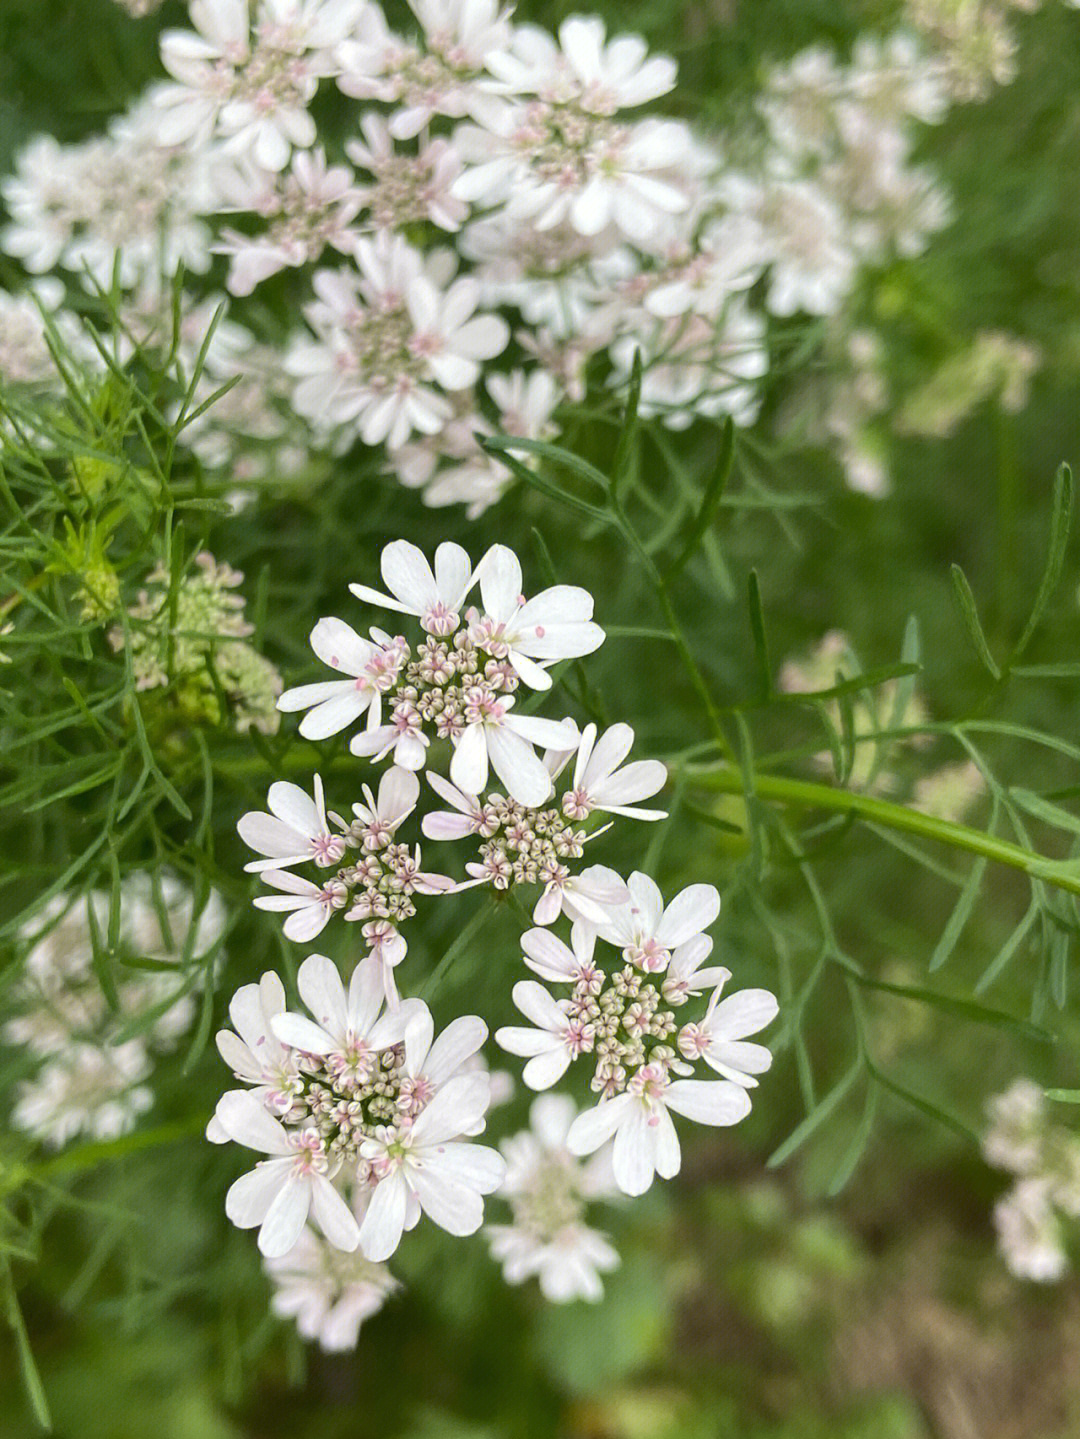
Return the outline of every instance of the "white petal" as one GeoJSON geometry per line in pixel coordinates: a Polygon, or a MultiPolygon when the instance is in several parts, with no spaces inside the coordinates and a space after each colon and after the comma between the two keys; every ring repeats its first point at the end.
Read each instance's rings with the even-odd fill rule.
{"type": "Polygon", "coordinates": [[[290,1174],[272,1202],[261,1227],[258,1239],[258,1248],[266,1258],[283,1257],[295,1246],[303,1230],[311,1205],[312,1190],[310,1180],[298,1174],[290,1174]]]}
{"type": "Polygon", "coordinates": [[[552,782],[548,771],[529,743],[507,727],[515,717],[511,715],[505,725],[487,729],[487,750],[492,766],[510,796],[520,804],[529,808],[536,808],[542,805],[552,792],[552,782]]]}
{"type": "Polygon", "coordinates": [[[777,1017],[779,1007],[776,997],[769,991],[762,989],[750,989],[737,992],[726,997],[713,1009],[710,1019],[710,1028],[718,1039],[740,1039],[747,1035],[755,1034],[773,1021],[777,1017]]]}
{"type": "Polygon", "coordinates": [[[722,1080],[715,1081],[686,1079],[673,1082],[665,1092],[665,1101],[670,1109],[698,1123],[721,1126],[732,1125],[746,1117],[752,1105],[744,1089],[730,1081],[722,1080]]]}
{"type": "Polygon", "coordinates": [[[487,1037],[488,1032],[487,1025],[477,1016],[461,1016],[452,1022],[436,1039],[427,1056],[425,1072],[434,1083],[440,1085],[447,1079],[481,1048],[487,1037]]]}
{"type": "Polygon", "coordinates": [[[260,1163],[256,1168],[238,1178],[227,1191],[225,1202],[226,1215],[234,1225],[242,1229],[256,1228],[262,1224],[271,1205],[288,1175],[291,1167],[291,1160],[276,1160],[260,1163]]]}
{"type": "Polygon", "coordinates": [[[566,1144],[570,1153],[579,1156],[591,1154],[612,1137],[626,1118],[630,1107],[640,1102],[628,1094],[621,1094],[612,1099],[603,1101],[578,1115],[571,1126],[566,1139],[566,1144]]]}
{"type": "Polygon", "coordinates": [[[656,1154],[659,1124],[659,1116],[650,1114],[644,1105],[639,1102],[630,1106],[625,1122],[621,1124],[615,1136],[612,1158],[614,1175],[620,1191],[631,1196],[638,1196],[650,1188],[656,1169],[656,1154]]]}
{"type": "Polygon", "coordinates": [[[522,1069],[522,1080],[528,1088],[538,1091],[545,1090],[556,1084],[566,1071],[571,1061],[571,1055],[567,1046],[560,1044],[558,1048],[553,1048],[530,1059],[522,1069]]]}
{"type": "Polygon", "coordinates": [[[333,1247],[346,1252],[354,1252],[358,1246],[360,1237],[359,1227],[351,1210],[326,1176],[317,1174],[312,1177],[311,1200],[313,1217],[326,1238],[333,1247]]]}
{"type": "Polygon", "coordinates": [[[396,1170],[378,1183],[363,1219],[360,1230],[360,1247],[365,1258],[372,1262],[386,1261],[397,1249],[405,1224],[407,1204],[407,1186],[401,1170],[396,1170]]]}
{"type": "Polygon", "coordinates": [[[319,1055],[328,1055],[340,1046],[334,1038],[307,1018],[298,1014],[286,1012],[275,1016],[271,1022],[274,1034],[283,1043],[301,1052],[319,1055]]]}
{"type": "Polygon", "coordinates": [[[347,1026],[347,1008],[344,986],[337,968],[327,956],[312,953],[301,965],[298,972],[298,989],[315,1022],[333,1036],[343,1037],[347,1026]]]}
{"type": "Polygon", "coordinates": [[[488,743],[483,725],[476,724],[467,726],[458,741],[451,759],[450,774],[455,785],[470,794],[480,794],[486,786],[488,774],[488,743]]]}
{"type": "Polygon", "coordinates": [[[720,910],[720,896],[715,886],[699,884],[690,886],[677,895],[667,907],[656,931],[656,938],[670,950],[708,928],[716,919],[720,910]]]}

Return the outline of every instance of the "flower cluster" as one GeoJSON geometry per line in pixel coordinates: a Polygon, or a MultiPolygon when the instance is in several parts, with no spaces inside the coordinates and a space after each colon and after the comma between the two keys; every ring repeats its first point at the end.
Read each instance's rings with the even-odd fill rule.
{"type": "Polygon", "coordinates": [[[553,689],[553,666],[594,652],[604,640],[586,590],[558,584],[527,598],[519,560],[496,544],[475,564],[458,544],[442,543],[432,559],[400,539],[381,551],[382,590],[351,584],[355,598],[407,620],[408,636],[371,627],[366,638],[338,618],[320,618],[311,635],[313,650],[336,677],[285,691],[278,708],[303,715],[299,733],[319,741],[360,724],[348,744],[353,756],[387,767],[346,816],[329,809],[317,774],[311,792],[289,781],[272,784],[265,809],[241,816],[238,834],[257,857],[246,865],[276,892],[256,897],[258,908],[285,913],[285,937],[306,943],[338,915],[355,922],[367,948],[345,982],[329,957],[308,955],[297,979],[307,1014],[292,1010],[274,972],[236,991],[218,1049],[244,1087],[223,1095],[207,1133],[214,1142],[233,1141],[265,1157],[228,1191],[226,1212],[239,1227],[256,1228],[284,1307],[327,1347],[354,1342],[359,1320],[379,1306],[391,1282],[379,1267],[423,1214],[453,1235],[472,1234],[483,1222],[483,1196],[498,1191],[510,1206],[511,1224],[489,1226],[489,1242],[511,1283],[536,1275],[547,1298],[597,1298],[618,1257],[606,1238],[585,1223],[585,1202],[614,1193],[636,1194],[678,1171],[681,1153],[669,1111],[709,1124],[734,1124],[749,1111],[748,1091],[772,1060],[767,1048],[744,1040],[776,1017],[776,1000],[762,989],[720,998],[729,970],[705,966],[720,900],[712,885],[691,885],[666,906],[651,879],[580,863],[585,849],[618,819],[660,820],[665,812],[643,806],[667,781],[657,760],[628,761],[635,735],[621,722],[605,730],[521,712],[520,695],[553,689]],[[497,892],[525,884],[534,890],[533,927],[521,940],[526,964],[545,982],[570,988],[558,1001],[536,980],[513,985],[513,1000],[536,1028],[499,1030],[499,1046],[527,1058],[522,1077],[531,1089],[548,1089],[580,1056],[592,1057],[591,1107],[580,1113],[569,1096],[545,1096],[533,1105],[531,1130],[504,1142],[502,1154],[476,1143],[492,1100],[491,1079],[478,1056],[488,1028],[476,1015],[458,1018],[436,1039],[428,1005],[399,991],[396,975],[418,899],[487,885],[497,892]],[[428,871],[403,832],[418,807],[426,841],[475,846],[462,881],[428,871]],[[599,939],[622,952],[606,972],[593,957],[599,939]],[[550,928],[563,914],[572,922],[569,947],[550,928]],[[701,1061],[720,1078],[690,1078],[701,1061]],[[682,1008],[708,991],[712,998],[689,1011],[682,1008]]]}
{"type": "Polygon", "coordinates": [[[18,940],[25,955],[15,990],[16,1015],[3,1026],[2,1040],[27,1052],[39,1065],[33,1077],[19,1083],[12,1115],[14,1126],[57,1148],[81,1133],[96,1139],[112,1138],[129,1130],[154,1100],[147,1085],[154,1053],[170,1050],[192,1022],[195,1007],[179,961],[208,956],[224,929],[224,905],[214,892],[196,916],[191,892],[174,876],[137,873],[126,879],[120,889],[119,922],[114,980],[116,1008],[110,1008],[95,970],[95,954],[108,946],[111,895],[94,889],[84,896],[57,894],[42,909],[18,940]],[[174,965],[177,971],[136,967],[141,959],[174,965]]]}
{"type": "Polygon", "coordinates": [[[1008,1268],[1019,1277],[1043,1283],[1061,1279],[1069,1267],[1062,1218],[1075,1220],[1080,1214],[1080,1138],[1048,1117],[1043,1091],[1030,1080],[1020,1079],[990,1102],[988,1109],[991,1122],[983,1141],[984,1154],[989,1163],[1012,1173],[1017,1178],[1012,1188],[995,1206],[994,1219],[1000,1248],[1008,1268]]]}
{"type": "Polygon", "coordinates": [[[226,1213],[239,1228],[259,1228],[259,1248],[268,1259],[282,1258],[301,1240],[309,1215],[332,1247],[377,1263],[389,1258],[423,1213],[452,1234],[473,1234],[482,1222],[483,1196],[499,1186],[505,1166],[497,1152],[469,1141],[482,1131],[490,1097],[489,1075],[469,1064],[486,1038],[487,1028],[476,1016],[459,1018],[436,1039],[430,1011],[415,998],[386,1009],[379,969],[364,962],[355,968],[347,991],[330,959],[311,954],[300,967],[297,983],[311,1017],[287,1010],[281,981],[272,972],[236,992],[229,1009],[235,1030],[218,1034],[218,1049],[247,1089],[228,1091],[219,1102],[207,1136],[216,1142],[231,1140],[269,1157],[234,1183],[226,1199],[226,1213]]]}
{"type": "Polygon", "coordinates": [[[300,475],[312,449],[341,454],[357,444],[383,447],[390,469],[432,505],[464,503],[474,515],[499,498],[511,476],[478,442],[495,429],[532,439],[558,433],[560,403],[580,399],[595,375],[617,390],[642,356],[641,412],[681,430],[703,415],[753,423],[770,363],[769,317],[830,316],[846,334],[848,301],[865,269],[920,252],[949,216],[948,198],[935,178],[911,159],[918,126],[939,121],[958,92],[910,35],[859,42],[846,63],[817,47],[768,72],[757,109],[719,137],[652,111],[676,86],[676,64],[631,34],[609,35],[598,16],[569,16],[555,34],[514,20],[495,0],[414,0],[410,22],[398,33],[373,0],[190,0],[190,28],[164,31],[160,59],[167,75],[100,136],[67,147],[44,135],[28,143],[1,188],[11,216],[0,245],[35,275],[60,267],[71,283],[118,284],[124,337],[170,348],[171,279],[184,267],[178,360],[191,375],[208,318],[221,298],[207,278],[217,254],[227,257],[226,292],[241,301],[284,273],[293,277],[289,310],[304,323],[284,333],[266,305],[223,327],[205,357],[196,400],[231,380],[236,386],[182,431],[181,440],[231,483],[300,475]],[[354,103],[344,137],[320,132],[312,103],[330,85],[354,103]]]}
{"type": "Polygon", "coordinates": [[[526,965],[548,983],[570,988],[569,996],[557,999],[537,980],[521,980],[513,987],[513,1002],[533,1027],[504,1027],[495,1039],[508,1052],[528,1057],[522,1076],[529,1088],[546,1089],[556,1083],[573,1063],[586,1057],[593,1071],[588,1085],[600,1100],[571,1123],[566,1142],[571,1154],[591,1154],[613,1137],[612,1166],[616,1186],[627,1195],[639,1195],[650,1187],[655,1174],[671,1179],[681,1168],[681,1152],[671,1113],[708,1125],[731,1125],[746,1117],[750,1109],[749,1091],[772,1062],[769,1050],[744,1038],[769,1025],[779,1010],[774,996],[765,990],[746,990],[721,999],[721,991],[731,972],[721,967],[701,968],[713,945],[704,932],[720,911],[719,895],[712,886],[695,884],[665,906],[658,887],[645,874],[631,874],[623,903],[610,906],[603,925],[573,925],[569,946],[546,929],[529,930],[522,940],[526,965]],[[622,964],[602,969],[594,958],[597,938],[620,951],[622,964]],[[681,1022],[682,1006],[708,989],[714,991],[702,1015],[681,1022]],[[723,1077],[710,1080],[690,1077],[699,1061],[723,1077]]]}
{"type": "Polygon", "coordinates": [[[603,1296],[602,1274],[617,1268],[620,1258],[606,1237],[583,1222],[589,1201],[610,1198],[618,1192],[611,1172],[611,1146],[606,1145],[584,1163],[567,1148],[567,1136],[578,1113],[573,1101],[566,1095],[545,1094],[535,1099],[530,1109],[528,1129],[507,1138],[500,1146],[508,1168],[497,1195],[507,1201],[512,1215],[510,1224],[487,1224],[485,1231],[493,1257],[502,1263],[505,1280],[514,1285],[536,1276],[543,1296],[556,1304],[578,1299],[597,1301],[603,1296]]]}
{"type": "Polygon", "coordinates": [[[267,734],[276,732],[279,720],[275,706],[282,684],[276,668],[245,641],[254,631],[243,615],[244,600],[236,591],[244,576],[203,551],[195,557],[194,568],[174,586],[164,566],[154,569],[124,625],[112,628],[109,637],[114,649],[128,651],[136,688],[141,691],[164,690],[186,720],[217,725],[232,724],[241,734],[253,728],[267,734]]]}

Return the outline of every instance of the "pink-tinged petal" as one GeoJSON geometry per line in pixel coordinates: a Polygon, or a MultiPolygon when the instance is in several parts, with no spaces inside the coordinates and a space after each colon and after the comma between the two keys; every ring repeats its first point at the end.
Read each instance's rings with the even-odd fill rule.
{"type": "Polygon", "coordinates": [[[273,1017],[271,1023],[274,1034],[283,1043],[300,1052],[326,1056],[339,1047],[339,1041],[304,1016],[287,1012],[273,1017]]]}
{"type": "Polygon", "coordinates": [[[553,1048],[528,1060],[522,1071],[522,1080],[528,1088],[537,1091],[545,1090],[556,1084],[566,1071],[571,1061],[571,1055],[567,1046],[561,1043],[558,1048],[553,1048]]]}
{"type": "Polygon", "coordinates": [[[514,552],[502,545],[493,545],[482,558],[477,568],[479,576],[483,608],[489,617],[497,623],[504,623],[513,615],[518,606],[521,595],[522,577],[520,564],[514,552]]]}
{"type": "Polygon", "coordinates": [[[451,1022],[435,1041],[427,1055],[425,1072],[434,1083],[441,1085],[470,1058],[479,1051],[487,1037],[488,1029],[483,1020],[475,1016],[462,1016],[451,1022]]]}
{"type": "Polygon", "coordinates": [[[214,1114],[224,1130],[233,1141],[262,1153],[279,1156],[290,1155],[292,1151],[288,1136],[282,1125],[267,1112],[258,1096],[249,1091],[231,1091],[221,1096],[214,1114]]]}
{"type": "Polygon", "coordinates": [[[330,912],[328,907],[321,905],[312,905],[294,911],[283,924],[282,931],[287,938],[297,943],[305,943],[317,937],[329,922],[330,912]]]}
{"type": "Polygon", "coordinates": [[[360,1228],[360,1248],[365,1258],[373,1263],[388,1260],[398,1247],[405,1226],[408,1196],[406,1181],[400,1170],[395,1170],[377,1184],[360,1228]]]}
{"type": "Polygon", "coordinates": [[[267,795],[268,809],[282,824],[308,837],[318,834],[324,828],[324,822],[314,800],[300,787],[289,782],[279,781],[271,785],[267,795]]]}
{"type": "Polygon", "coordinates": [[[380,757],[392,748],[397,738],[397,731],[392,725],[379,725],[358,733],[350,739],[349,750],[354,756],[367,758],[380,757]]]}
{"type": "Polygon", "coordinates": [[[295,687],[284,692],[277,700],[276,706],[279,711],[289,713],[308,708],[332,699],[341,694],[353,691],[355,685],[347,679],[321,682],[295,687]]]}
{"type": "Polygon", "coordinates": [[[232,1031],[226,1030],[216,1034],[216,1044],[222,1058],[236,1076],[256,1083],[262,1079],[262,1066],[254,1060],[251,1050],[232,1031]]]}
{"type": "Polygon", "coordinates": [[[597,804],[605,807],[633,805],[642,799],[649,798],[658,793],[664,786],[667,780],[667,769],[660,761],[643,760],[630,763],[617,772],[587,785],[589,793],[597,804]]]}
{"type": "Polygon", "coordinates": [[[530,929],[522,938],[521,943],[527,965],[544,978],[554,982],[570,982],[579,967],[579,959],[564,942],[544,929],[530,929]]]}
{"type": "Polygon", "coordinates": [[[564,896],[563,890],[557,884],[550,884],[545,889],[535,904],[532,916],[534,923],[540,926],[553,924],[562,912],[564,896]]]}
{"type": "Polygon", "coordinates": [[[561,1040],[554,1038],[548,1030],[513,1026],[499,1028],[495,1033],[495,1042],[504,1050],[519,1057],[530,1057],[549,1052],[557,1047],[564,1048],[561,1040]]]}
{"type": "Polygon", "coordinates": [[[417,613],[412,607],[364,585],[350,583],[349,590],[357,599],[398,613],[411,614],[417,613]]]}
{"type": "Polygon", "coordinates": [[[238,1178],[227,1191],[225,1202],[225,1212],[230,1221],[239,1228],[248,1229],[260,1226],[264,1221],[271,1206],[291,1170],[291,1160],[274,1160],[258,1164],[256,1168],[238,1178]]]}
{"type": "Polygon", "coordinates": [[[567,1022],[566,1015],[546,989],[535,980],[520,980],[513,986],[512,997],[514,1004],[525,1017],[542,1028],[561,1032],[567,1022]]]}
{"type": "Polygon", "coordinates": [[[298,727],[300,735],[307,739],[318,740],[330,737],[353,723],[370,704],[370,693],[360,691],[351,686],[348,690],[318,705],[307,714],[298,727]]]}
{"type": "Polygon", "coordinates": [[[758,1082],[751,1076],[768,1071],[771,1066],[773,1057],[771,1052],[764,1046],[749,1041],[726,1041],[707,1049],[703,1056],[706,1063],[719,1074],[744,1088],[755,1088],[758,1082]]]}
{"type": "Polygon", "coordinates": [[[436,1164],[441,1174],[451,1181],[476,1190],[482,1194],[493,1193],[503,1181],[506,1171],[506,1162],[497,1151],[489,1147],[472,1143],[452,1142],[439,1147],[436,1155],[429,1160],[429,1164],[436,1164]]]}
{"type": "Polygon", "coordinates": [[[408,605],[411,613],[420,615],[438,600],[438,591],[435,577],[423,552],[416,546],[404,540],[397,540],[385,546],[381,558],[381,572],[388,589],[403,605],[408,605]]]}
{"type": "Polygon", "coordinates": [[[632,872],[628,882],[629,895],[634,925],[645,934],[654,935],[660,922],[663,911],[663,897],[656,883],[648,876],[640,872],[632,872]]]}
{"type": "Polygon", "coordinates": [[[677,895],[667,907],[655,932],[658,940],[671,950],[714,924],[720,910],[720,896],[715,886],[699,884],[690,886],[677,895]]]}
{"type": "Polygon", "coordinates": [[[430,1012],[425,1005],[422,1011],[416,1012],[406,1026],[404,1036],[406,1071],[412,1078],[426,1073],[425,1063],[431,1047],[434,1034],[434,1024],[430,1012]]]}
{"type": "Polygon", "coordinates": [[[578,740],[578,732],[575,722],[571,719],[556,721],[536,716],[520,715],[515,712],[506,717],[505,725],[517,735],[531,744],[558,750],[574,747],[578,740]]]}
{"type": "Polygon", "coordinates": [[[436,841],[454,840],[466,837],[474,832],[471,821],[463,815],[456,815],[445,812],[435,811],[424,816],[421,823],[422,832],[426,838],[436,841]]]}
{"type": "Polygon", "coordinates": [[[345,675],[358,676],[373,656],[375,649],[371,643],[358,635],[353,628],[338,618],[328,617],[320,619],[311,632],[310,641],[312,648],[321,661],[345,675]]]}
{"type": "Polygon", "coordinates": [[[267,1008],[265,1000],[264,983],[270,976],[265,974],[258,984],[243,985],[237,990],[229,1004],[229,1016],[233,1026],[249,1050],[253,1050],[265,1033],[267,1013],[274,1012],[273,1007],[267,1008]]]}
{"type": "Polygon", "coordinates": [[[491,764],[510,797],[527,808],[539,808],[552,793],[552,782],[548,771],[529,743],[507,727],[514,717],[510,716],[505,725],[488,728],[486,736],[488,753],[491,764]]]}
{"type": "Polygon", "coordinates": [[[378,1017],[382,1003],[383,985],[379,965],[367,957],[356,966],[350,979],[345,1019],[345,1024],[357,1034],[369,1034],[378,1017]]]}
{"type": "Polygon", "coordinates": [[[296,1245],[304,1228],[311,1205],[312,1187],[309,1178],[294,1173],[289,1175],[271,1204],[261,1227],[257,1243],[260,1251],[267,1258],[283,1257],[296,1245]]]}
{"type": "Polygon", "coordinates": [[[469,590],[473,572],[469,555],[462,547],[453,542],[445,541],[438,546],[435,556],[435,572],[438,594],[445,605],[456,610],[464,600],[469,590]]]}
{"type": "Polygon", "coordinates": [[[567,1135],[566,1144],[570,1153],[579,1156],[591,1154],[612,1137],[625,1120],[631,1106],[641,1104],[634,1096],[624,1093],[582,1112],[573,1122],[567,1135]]]}
{"type": "Polygon", "coordinates": [[[592,595],[580,586],[556,585],[542,591],[522,606],[515,617],[513,626],[515,633],[522,634],[538,625],[545,629],[550,626],[584,624],[592,619],[594,604],[592,595]]]}
{"type": "MultiPolygon", "coordinates": [[[[634,730],[628,724],[618,723],[608,728],[588,753],[583,756],[579,748],[579,761],[584,767],[575,774],[575,785],[593,789],[621,766],[632,748],[634,737],[634,730]]],[[[587,726],[595,735],[595,726],[587,726]]]]}
{"type": "Polygon", "coordinates": [[[297,979],[299,992],[316,1023],[331,1035],[340,1037],[344,1035],[348,1022],[345,989],[337,968],[327,956],[313,953],[306,958],[299,968],[297,979]]]}
{"type": "Polygon", "coordinates": [[[377,804],[378,815],[387,822],[396,825],[405,819],[415,807],[419,799],[420,785],[415,773],[395,764],[385,772],[380,782],[377,804]]]}
{"type": "Polygon", "coordinates": [[[517,649],[512,649],[509,653],[508,658],[511,665],[523,683],[535,690],[544,691],[551,688],[553,682],[549,672],[517,649]]]}
{"type": "Polygon", "coordinates": [[[657,1120],[655,1138],[655,1159],[657,1171],[662,1178],[669,1179],[677,1175],[681,1167],[681,1152],[678,1137],[672,1119],[665,1108],[659,1108],[652,1117],[657,1120]]]}
{"type": "Polygon", "coordinates": [[[651,1186],[656,1169],[656,1152],[660,1120],[658,1115],[652,1113],[639,1101],[629,1107],[626,1119],[619,1127],[615,1135],[612,1157],[614,1176],[620,1190],[631,1197],[641,1195],[651,1186]]]}
{"type": "Polygon", "coordinates": [[[715,1081],[684,1079],[673,1082],[665,1092],[665,1102],[672,1111],[698,1123],[720,1126],[733,1125],[747,1116],[752,1105],[744,1089],[732,1082],[725,1080],[715,1081]]]}
{"type": "Polygon", "coordinates": [[[747,989],[730,995],[721,1001],[711,1012],[710,1027],[717,1040],[741,1039],[745,1036],[759,1032],[776,1018],[779,1008],[776,997],[769,991],[762,989],[747,989]]]}
{"type": "Polygon", "coordinates": [[[465,1236],[476,1232],[483,1220],[483,1200],[476,1191],[451,1181],[443,1176],[436,1165],[412,1168],[410,1180],[424,1211],[435,1224],[455,1236],[465,1236]]]}
{"type": "Polygon", "coordinates": [[[540,626],[544,633],[524,633],[515,642],[515,648],[520,653],[541,660],[554,660],[578,657],[593,653],[602,645],[606,637],[604,631],[596,624],[590,622],[584,624],[540,626]]]}
{"type": "Polygon", "coordinates": [[[475,724],[466,727],[456,745],[451,761],[450,771],[453,782],[461,789],[472,794],[480,794],[486,786],[488,775],[488,744],[483,725],[475,724]]]}
{"type": "Polygon", "coordinates": [[[314,1174],[311,1181],[311,1205],[313,1217],[329,1243],[337,1249],[351,1253],[358,1247],[360,1239],[359,1225],[345,1201],[325,1175],[314,1174]]]}
{"type": "Polygon", "coordinates": [[[414,1144],[426,1146],[442,1143],[470,1130],[483,1116],[490,1104],[490,1079],[487,1074],[476,1073],[456,1076],[445,1083],[414,1122],[412,1132],[414,1144]]]}

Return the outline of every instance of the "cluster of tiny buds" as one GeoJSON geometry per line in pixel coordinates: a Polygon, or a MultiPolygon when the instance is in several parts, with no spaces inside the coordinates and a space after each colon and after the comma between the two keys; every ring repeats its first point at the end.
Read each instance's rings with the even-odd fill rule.
{"type": "Polygon", "coordinates": [[[592,1090],[608,1098],[626,1090],[637,1072],[651,1066],[664,1071],[683,1071],[676,1051],[669,1042],[677,1027],[675,1016],[665,1004],[665,995],[629,964],[610,977],[592,967],[577,981],[571,998],[565,1002],[569,1023],[569,1040],[574,1058],[586,1053],[596,1054],[596,1068],[591,1083],[592,1090]]]}
{"type": "Polygon", "coordinates": [[[588,834],[571,826],[557,809],[528,809],[498,793],[489,796],[476,815],[477,831],[486,841],[480,848],[480,864],[469,871],[490,881],[496,889],[508,889],[511,885],[561,882],[569,875],[564,861],[581,858],[588,834]]]}
{"type": "Polygon", "coordinates": [[[362,1047],[324,1057],[302,1056],[290,1107],[281,1117],[284,1124],[295,1129],[295,1143],[311,1153],[313,1165],[321,1159],[324,1169],[331,1167],[336,1171],[343,1163],[358,1164],[366,1171],[366,1165],[359,1155],[362,1141],[384,1133],[388,1127],[401,1131],[408,1128],[433,1095],[432,1085],[424,1078],[413,1079],[404,1072],[404,1048],[399,1044],[377,1054],[362,1047]]]}

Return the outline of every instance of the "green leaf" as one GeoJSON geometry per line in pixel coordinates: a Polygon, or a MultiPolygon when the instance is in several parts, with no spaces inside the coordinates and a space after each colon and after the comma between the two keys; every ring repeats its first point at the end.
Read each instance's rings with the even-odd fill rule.
{"type": "Polygon", "coordinates": [[[901,663],[866,671],[821,690],[772,694],[771,702],[775,704],[799,704],[838,698],[843,696],[878,687],[890,681],[918,675],[922,672],[922,665],[917,663],[901,663]]]}
{"type": "Polygon", "coordinates": [[[929,962],[929,971],[934,972],[943,966],[954,950],[975,906],[987,864],[986,857],[979,857],[972,863],[957,901],[943,932],[934,949],[929,962]]]}
{"type": "Polygon", "coordinates": [[[978,980],[974,993],[979,994],[984,993],[1002,972],[1021,944],[1040,912],[1040,907],[1036,899],[1032,899],[1030,906],[1024,916],[1016,926],[978,980]]]}
{"type": "Polygon", "coordinates": [[[1080,836],[1080,818],[1032,791],[1011,787],[1009,794],[1027,813],[1053,827],[1080,836]]]}
{"type": "Polygon", "coordinates": [[[759,675],[759,683],[762,699],[768,699],[772,691],[772,676],[766,636],[764,616],[758,577],[756,569],[751,569],[748,579],[748,597],[750,620],[759,675]]]}
{"type": "Polygon", "coordinates": [[[1060,580],[1064,563],[1070,528],[1073,494],[1072,474],[1068,465],[1061,464],[1055,479],[1049,543],[1046,563],[1030,616],[1010,659],[1010,664],[1022,654],[1031,640],[1060,580]]]}
{"type": "Polygon", "coordinates": [[[766,1159],[766,1167],[773,1168],[780,1166],[823,1124],[838,1107],[865,1068],[861,1055],[846,1073],[776,1150],[766,1159]]]}
{"type": "Polygon", "coordinates": [[[635,349],[632,364],[625,411],[612,467],[611,485],[613,494],[617,496],[624,490],[632,465],[638,420],[638,411],[642,381],[642,366],[640,349],[635,349]]]}
{"type": "Polygon", "coordinates": [[[1025,1039],[1054,1044],[1055,1036],[1028,1020],[1018,1018],[1004,1011],[989,1008],[969,1000],[917,987],[898,985],[859,975],[855,980],[862,987],[893,994],[911,1000],[929,1005],[958,1018],[1007,1030],[1025,1039]]]}
{"type": "Polygon", "coordinates": [[[980,623],[973,593],[965,575],[959,565],[953,564],[950,569],[955,592],[961,615],[975,650],[995,681],[1000,680],[1001,672],[991,653],[980,623]]]}
{"type": "Polygon", "coordinates": [[[704,490],[698,511],[692,522],[683,549],[665,572],[665,578],[669,580],[681,572],[709,531],[721,503],[732,471],[734,458],[734,422],[728,417],[721,432],[719,449],[716,462],[704,490]]]}
{"type": "Polygon", "coordinates": [[[8,1324],[14,1335],[23,1382],[37,1423],[45,1431],[51,1433],[53,1428],[51,1415],[43,1384],[34,1357],[9,1266],[5,1262],[5,1311],[8,1324]]]}
{"type": "Polygon", "coordinates": [[[907,1089],[871,1065],[870,1071],[878,1082],[888,1091],[918,1111],[976,1146],[980,1140],[973,1130],[959,1119],[922,1097],[907,1089]]]}
{"type": "Polygon", "coordinates": [[[828,1196],[836,1196],[845,1188],[864,1154],[870,1138],[877,1109],[878,1087],[872,1082],[868,1087],[863,1111],[850,1143],[827,1188],[828,1196]]]}
{"type": "Polygon", "coordinates": [[[605,510],[570,493],[530,468],[500,446],[494,443],[494,437],[478,437],[482,448],[493,454],[517,477],[549,497],[558,501],[573,510],[603,524],[613,524],[613,517],[605,510]]]}
{"type": "Polygon", "coordinates": [[[1080,1104],[1080,1089],[1049,1089],[1044,1091],[1045,1098],[1053,1101],[1069,1103],[1080,1104]]]}

